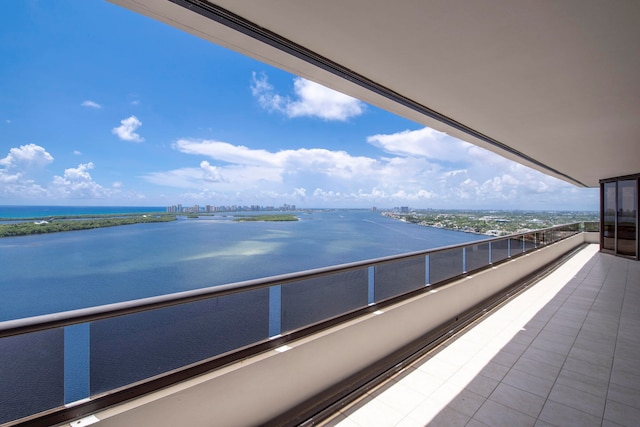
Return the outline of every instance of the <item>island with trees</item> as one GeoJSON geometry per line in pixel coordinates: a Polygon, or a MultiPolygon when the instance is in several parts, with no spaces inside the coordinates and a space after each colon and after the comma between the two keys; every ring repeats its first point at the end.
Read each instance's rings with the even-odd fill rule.
{"type": "Polygon", "coordinates": [[[65,216],[56,217],[23,219],[19,222],[0,224],[0,237],[10,237],[72,231],[145,223],[154,223],[176,221],[176,215],[156,214],[126,214],[128,215],[65,216]]]}

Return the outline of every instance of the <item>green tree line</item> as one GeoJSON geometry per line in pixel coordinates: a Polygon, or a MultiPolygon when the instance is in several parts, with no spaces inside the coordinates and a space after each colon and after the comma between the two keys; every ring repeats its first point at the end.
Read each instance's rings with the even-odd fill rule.
{"type": "Polygon", "coordinates": [[[0,224],[0,237],[9,237],[61,232],[91,229],[143,223],[148,223],[167,222],[176,220],[176,216],[172,215],[150,216],[141,215],[116,218],[108,218],[68,220],[57,220],[52,222],[44,223],[23,222],[14,224],[0,224]]]}

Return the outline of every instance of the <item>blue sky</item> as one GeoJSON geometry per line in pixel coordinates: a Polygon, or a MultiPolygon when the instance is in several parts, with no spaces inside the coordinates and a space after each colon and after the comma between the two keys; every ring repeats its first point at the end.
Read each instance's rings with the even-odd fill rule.
{"type": "Polygon", "coordinates": [[[136,206],[252,204],[268,205],[295,204],[301,207],[380,207],[409,206],[417,208],[598,210],[598,189],[581,189],[542,174],[474,146],[202,40],[161,23],[103,1],[23,0],[0,2],[0,204],[119,205],[136,206]]]}

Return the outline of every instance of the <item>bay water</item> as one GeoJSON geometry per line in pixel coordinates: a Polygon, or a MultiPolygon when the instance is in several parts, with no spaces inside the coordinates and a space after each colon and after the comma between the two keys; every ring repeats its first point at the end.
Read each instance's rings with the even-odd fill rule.
{"type": "Polygon", "coordinates": [[[104,304],[176,292],[334,265],[483,239],[487,236],[420,226],[390,219],[378,213],[365,210],[346,210],[297,212],[298,222],[236,222],[232,213],[189,219],[181,217],[175,222],[141,224],[30,236],[0,238],[0,321],[104,304]]]}
{"type": "MultiPolygon", "coordinates": [[[[235,222],[234,215],[253,215],[257,212],[219,214],[192,219],[181,217],[174,222],[141,224],[30,236],[0,238],[0,321],[111,303],[370,259],[483,239],[485,236],[420,226],[390,219],[378,213],[364,210],[315,210],[295,213],[301,220],[294,222],[235,222]]],[[[259,290],[132,315],[2,339],[0,345],[0,423],[16,419],[135,382],[263,339],[269,335],[269,289],[259,290]]],[[[0,218],[25,218],[68,215],[159,211],[151,208],[0,207],[0,218]]]]}

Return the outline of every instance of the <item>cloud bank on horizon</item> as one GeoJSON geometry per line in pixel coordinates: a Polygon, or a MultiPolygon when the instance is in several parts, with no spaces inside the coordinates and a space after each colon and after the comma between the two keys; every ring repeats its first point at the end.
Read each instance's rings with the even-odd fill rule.
{"type": "Polygon", "coordinates": [[[18,1],[0,6],[0,35],[21,42],[0,44],[0,54],[8,60],[1,63],[0,98],[0,204],[94,204],[163,206],[173,204],[252,205],[296,204],[301,207],[380,207],[409,206],[417,208],[598,210],[598,189],[580,189],[438,131],[420,126],[323,86],[254,61],[105,2],[75,4],[72,15],[46,1],[29,8],[18,1]],[[42,51],[57,52],[43,64],[42,51]],[[119,24],[118,34],[109,30],[119,24]],[[180,49],[166,49],[173,44],[180,49]]]}
{"type": "MultiPolygon", "coordinates": [[[[354,155],[349,152],[349,147],[339,150],[317,147],[273,150],[258,147],[265,146],[263,141],[256,141],[253,147],[213,139],[179,138],[171,145],[173,151],[191,157],[192,166],[141,173],[140,178],[167,193],[174,193],[173,199],[162,200],[135,193],[128,194],[136,203],[142,200],[158,204],[165,202],[228,204],[244,203],[263,204],[295,203],[306,207],[356,207],[409,205],[415,207],[471,208],[475,207],[544,208],[530,205],[531,200],[543,199],[579,200],[585,192],[570,185],[430,128],[423,128],[371,135],[361,142],[376,148],[379,154],[375,156],[354,155]]],[[[53,200],[123,200],[122,182],[118,181],[106,186],[95,182],[90,173],[96,166],[91,161],[64,169],[63,175],[54,175],[49,182],[37,181],[34,174],[54,162],[54,158],[43,146],[27,144],[11,148],[6,156],[0,160],[0,196],[4,198],[18,198],[26,202],[53,200]]],[[[250,90],[260,106],[270,113],[280,114],[291,120],[304,116],[326,121],[355,120],[367,110],[360,101],[300,78],[293,79],[294,93],[290,96],[279,95],[269,83],[266,76],[253,74],[250,90]]],[[[146,140],[135,131],[143,124],[132,114],[111,131],[120,140],[140,143],[146,140]]]]}

